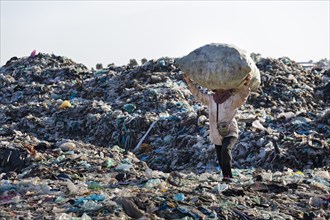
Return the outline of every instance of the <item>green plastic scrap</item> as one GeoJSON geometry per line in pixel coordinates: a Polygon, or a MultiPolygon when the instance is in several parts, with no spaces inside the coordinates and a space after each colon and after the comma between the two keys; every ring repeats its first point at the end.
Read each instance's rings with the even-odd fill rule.
{"type": "Polygon", "coordinates": [[[224,201],[224,200],[220,201],[219,202],[219,203],[222,208],[222,209],[226,210],[230,208],[231,207],[235,206],[235,203],[231,202],[227,200],[224,201]]]}
{"type": "Polygon", "coordinates": [[[104,188],[100,185],[99,184],[98,182],[92,182],[88,184],[88,189],[96,190],[100,190],[104,188]]]}
{"type": "Polygon", "coordinates": [[[135,111],[136,107],[136,105],[132,104],[125,104],[123,107],[123,108],[126,112],[131,113],[135,111]]]}
{"type": "Polygon", "coordinates": [[[60,155],[62,156],[57,157],[55,161],[57,163],[58,163],[64,160],[65,159],[65,155],[60,155]]]}
{"type": "Polygon", "coordinates": [[[256,204],[260,205],[260,198],[258,197],[253,197],[252,199],[256,204]]]}
{"type": "Polygon", "coordinates": [[[60,203],[64,201],[65,199],[66,198],[60,196],[56,198],[55,201],[56,203],[60,203]]]}
{"type": "Polygon", "coordinates": [[[116,151],[120,153],[123,153],[125,150],[121,148],[117,145],[114,145],[112,148],[113,151],[116,151]]]}
{"type": "Polygon", "coordinates": [[[95,75],[99,75],[106,74],[110,71],[106,70],[100,70],[98,71],[97,71],[93,74],[95,75]]]}
{"type": "Polygon", "coordinates": [[[106,167],[109,168],[116,166],[117,162],[116,164],[116,160],[115,162],[112,158],[108,158],[110,159],[107,159],[106,163],[106,167]]]}
{"type": "Polygon", "coordinates": [[[121,162],[124,164],[131,164],[131,161],[127,158],[123,159],[121,162]]]}

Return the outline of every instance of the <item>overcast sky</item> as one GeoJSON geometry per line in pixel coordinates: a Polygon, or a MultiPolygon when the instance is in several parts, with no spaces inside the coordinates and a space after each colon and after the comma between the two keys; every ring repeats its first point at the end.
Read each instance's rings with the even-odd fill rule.
{"type": "Polygon", "coordinates": [[[171,57],[180,57],[203,45],[210,43],[226,43],[233,44],[249,52],[259,53],[264,57],[270,57],[277,58],[286,56],[296,61],[317,61],[324,58],[329,59],[329,15],[330,7],[329,0],[319,1],[174,1],[26,1],[1,1],[1,66],[13,56],[27,56],[35,49],[39,52],[65,56],[89,67],[94,67],[96,63],[101,63],[105,66],[111,63],[118,65],[128,64],[129,59],[135,58],[139,63],[142,58],[155,59],[166,56],[171,57]]]}

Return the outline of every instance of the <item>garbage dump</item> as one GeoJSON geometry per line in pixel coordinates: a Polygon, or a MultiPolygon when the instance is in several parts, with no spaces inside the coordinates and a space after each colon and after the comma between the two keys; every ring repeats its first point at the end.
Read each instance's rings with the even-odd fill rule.
{"type": "Polygon", "coordinates": [[[149,61],[140,66],[117,66],[113,65],[94,71],[63,56],[40,53],[25,57],[12,57],[0,70],[0,217],[6,219],[142,219],[330,219],[330,189],[329,160],[330,150],[329,69],[324,68],[304,69],[294,61],[284,57],[278,59],[262,58],[256,65],[260,71],[261,81],[260,87],[250,95],[246,105],[240,109],[238,121],[241,133],[233,152],[234,180],[229,184],[221,182],[222,175],[217,166],[214,148],[208,139],[208,117],[207,108],[194,100],[182,79],[182,74],[172,58],[167,57],[149,61]]]}
{"type": "Polygon", "coordinates": [[[248,53],[234,45],[226,44],[212,43],[198,48],[187,55],[177,60],[177,64],[183,72],[189,75],[191,79],[200,85],[211,90],[220,89],[237,89],[242,86],[247,75],[251,75],[251,82],[250,86],[252,91],[257,90],[260,83],[260,73],[254,62],[248,53]]]}

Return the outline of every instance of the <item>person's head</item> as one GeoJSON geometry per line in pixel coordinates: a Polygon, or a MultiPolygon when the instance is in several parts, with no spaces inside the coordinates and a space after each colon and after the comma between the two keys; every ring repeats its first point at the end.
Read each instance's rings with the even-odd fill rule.
{"type": "Polygon", "coordinates": [[[215,89],[217,90],[211,90],[214,92],[213,97],[213,99],[216,103],[221,104],[227,100],[231,95],[231,91],[229,90],[219,89],[215,89]]]}

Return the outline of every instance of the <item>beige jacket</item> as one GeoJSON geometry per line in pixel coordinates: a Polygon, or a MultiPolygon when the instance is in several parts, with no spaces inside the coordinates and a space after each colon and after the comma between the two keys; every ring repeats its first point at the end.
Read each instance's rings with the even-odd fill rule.
{"type": "Polygon", "coordinates": [[[238,138],[238,126],[235,117],[237,113],[238,108],[246,102],[250,92],[249,86],[245,86],[241,89],[230,96],[224,103],[220,104],[215,103],[212,95],[202,93],[190,80],[187,84],[190,91],[194,96],[196,100],[209,107],[209,111],[210,139],[212,143],[218,145],[222,145],[222,141],[223,137],[219,133],[217,126],[217,104],[218,106],[218,122],[227,122],[229,125],[229,134],[224,137],[233,136],[238,138]]]}

